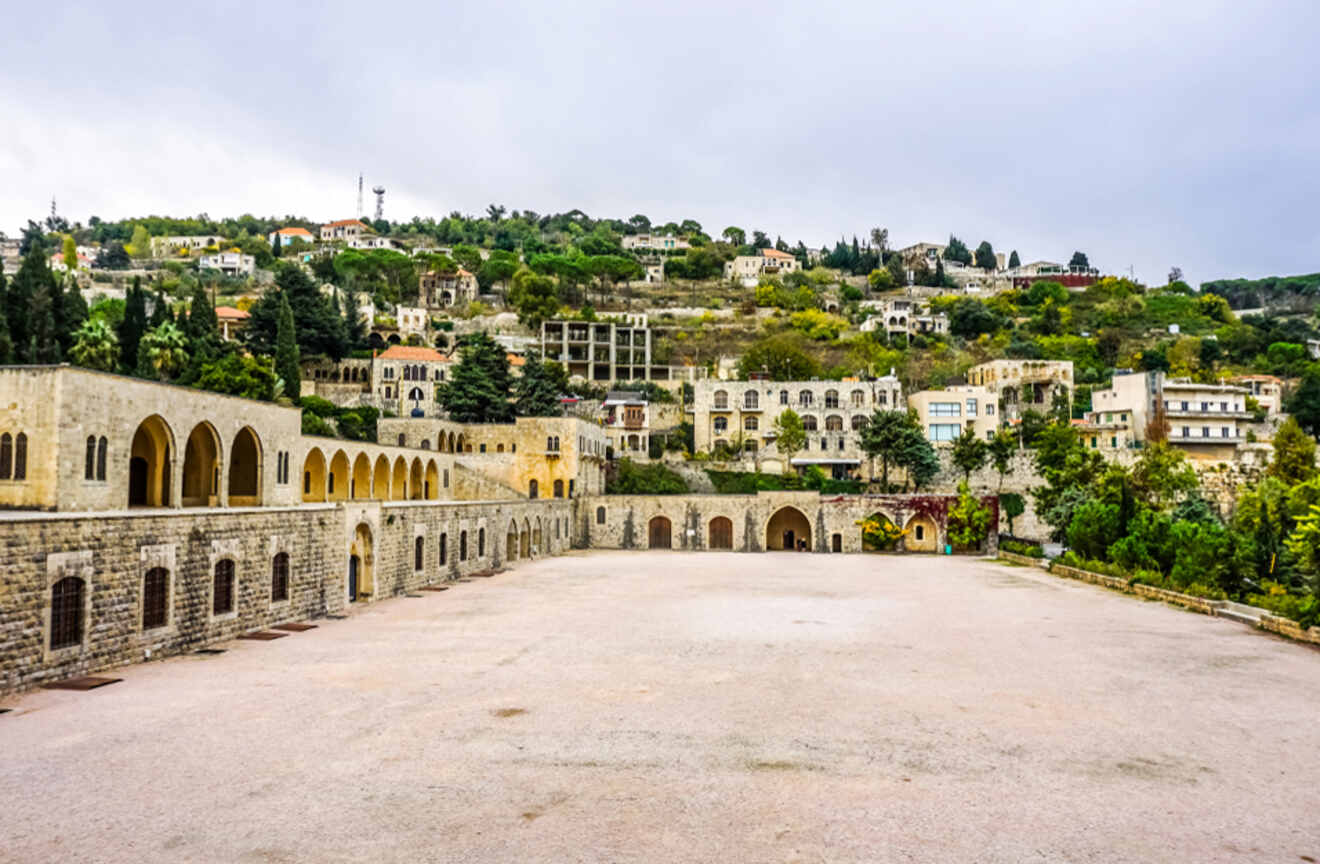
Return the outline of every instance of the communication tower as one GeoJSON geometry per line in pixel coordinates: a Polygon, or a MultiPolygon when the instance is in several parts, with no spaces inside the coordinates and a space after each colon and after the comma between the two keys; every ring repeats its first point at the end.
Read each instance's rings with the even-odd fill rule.
{"type": "Polygon", "coordinates": [[[385,191],[385,187],[378,185],[372,189],[376,199],[374,220],[378,221],[383,219],[383,204],[385,191]]]}
{"type": "Polygon", "coordinates": [[[363,176],[360,172],[359,176],[357,196],[356,218],[361,219],[363,212],[363,176]]]}

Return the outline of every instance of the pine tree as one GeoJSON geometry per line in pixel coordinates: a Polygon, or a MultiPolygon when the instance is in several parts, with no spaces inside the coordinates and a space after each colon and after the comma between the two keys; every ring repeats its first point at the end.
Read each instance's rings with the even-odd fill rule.
{"type": "Polygon", "coordinates": [[[1008,268],[1016,268],[1021,266],[1020,258],[1016,249],[1011,251],[1008,261],[1008,268]]]}
{"type": "Polygon", "coordinates": [[[2,265],[0,268],[0,365],[13,363],[13,345],[11,340],[7,316],[8,303],[7,298],[8,292],[2,265]]]}
{"type": "Polygon", "coordinates": [[[518,416],[531,417],[545,417],[560,416],[562,412],[561,395],[556,385],[555,377],[544,363],[530,359],[524,367],[522,377],[518,380],[515,390],[515,411],[518,416]]]}
{"type": "Polygon", "coordinates": [[[294,399],[300,397],[300,365],[299,352],[296,337],[296,328],[291,307],[286,296],[281,292],[280,296],[275,358],[275,372],[283,381],[285,394],[294,399]]]}
{"type": "Polygon", "coordinates": [[[282,239],[277,231],[273,234],[274,238],[271,244],[271,253],[274,258],[278,258],[281,257],[282,251],[282,239]]]}
{"type": "Polygon", "coordinates": [[[62,353],[56,328],[55,309],[58,299],[58,283],[52,279],[48,279],[34,292],[27,320],[28,347],[26,354],[26,362],[36,364],[56,364],[62,361],[62,353]]]}
{"type": "Polygon", "coordinates": [[[439,398],[452,419],[458,422],[506,422],[513,417],[513,407],[509,402],[509,373],[506,353],[484,330],[467,337],[464,341],[461,361],[454,369],[448,382],[440,388],[439,398]]]}
{"type": "Polygon", "coordinates": [[[181,329],[186,339],[189,362],[179,380],[180,384],[193,385],[202,375],[205,367],[216,359],[220,352],[221,341],[215,311],[204,287],[199,284],[194,287],[186,317],[181,322],[181,329]]]}
{"type": "Polygon", "coordinates": [[[87,319],[89,312],[87,304],[76,282],[71,277],[67,285],[56,275],[52,280],[54,287],[52,294],[53,302],[53,311],[56,337],[63,356],[67,356],[75,341],[75,335],[87,319]]]}
{"type": "Polygon", "coordinates": [[[44,243],[40,235],[31,237],[30,244],[6,297],[6,315],[9,325],[11,343],[14,347],[14,361],[20,363],[36,362],[32,345],[32,319],[34,302],[38,293],[48,291],[52,278],[49,268],[44,243]]]}
{"type": "Polygon", "coordinates": [[[135,276],[129,289],[126,293],[125,313],[117,332],[120,346],[122,367],[125,372],[132,374],[137,370],[138,345],[143,334],[147,328],[147,318],[145,308],[145,297],[139,277],[135,276]]]}

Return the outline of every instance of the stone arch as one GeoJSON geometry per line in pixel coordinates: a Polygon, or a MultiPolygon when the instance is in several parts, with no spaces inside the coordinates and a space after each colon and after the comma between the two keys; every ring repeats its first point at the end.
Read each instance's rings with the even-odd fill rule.
{"type": "Polygon", "coordinates": [[[307,502],[318,502],[325,501],[326,491],[326,461],[322,452],[317,448],[313,446],[305,458],[303,468],[303,484],[302,501],[307,502]]]}
{"type": "Polygon", "coordinates": [[[927,515],[918,513],[910,518],[905,527],[907,532],[903,538],[903,546],[906,551],[935,552],[938,548],[938,529],[933,519],[927,515]]]}
{"type": "Polygon", "coordinates": [[[245,426],[236,433],[230,449],[228,473],[228,486],[227,501],[232,506],[259,506],[262,502],[262,468],[263,452],[259,437],[250,426],[245,426]]]}
{"type": "Polygon", "coordinates": [[[648,549],[672,549],[672,524],[668,517],[661,515],[657,515],[648,520],[648,549]]]}
{"type": "Polygon", "coordinates": [[[387,500],[390,495],[390,468],[388,458],[382,454],[376,460],[373,473],[372,486],[372,497],[381,500],[387,500]]]}
{"type": "Polygon", "coordinates": [[[506,561],[513,561],[518,559],[518,531],[516,521],[511,521],[506,537],[506,561]]]}
{"type": "Polygon", "coordinates": [[[733,523],[728,517],[718,516],[710,520],[708,528],[707,545],[708,549],[722,549],[731,550],[733,546],[733,523]]]}
{"type": "Polygon", "coordinates": [[[392,471],[391,492],[391,496],[392,500],[405,500],[407,496],[407,464],[403,457],[399,456],[395,460],[392,471]]]}
{"type": "Polygon", "coordinates": [[[415,500],[419,500],[423,498],[424,494],[424,474],[422,462],[419,457],[414,457],[411,464],[409,475],[409,498],[415,500]]]}
{"type": "Polygon", "coordinates": [[[527,519],[524,518],[522,527],[519,534],[519,547],[520,557],[526,558],[531,557],[531,541],[530,526],[527,519]]]}
{"type": "Polygon", "coordinates": [[[347,591],[347,598],[350,603],[362,599],[369,598],[374,592],[374,555],[372,531],[366,522],[357,524],[349,552],[349,565],[347,591]]]}
{"type": "Polygon", "coordinates": [[[202,421],[195,426],[189,435],[185,447],[182,483],[182,505],[186,507],[213,506],[219,503],[218,481],[222,457],[219,437],[214,428],[208,421],[202,421]]]}
{"type": "Polygon", "coordinates": [[[435,460],[428,460],[426,468],[424,485],[425,497],[428,500],[435,500],[439,498],[440,482],[439,472],[435,460]]]}
{"type": "Polygon", "coordinates": [[[354,461],[350,486],[350,498],[355,499],[371,499],[371,466],[369,458],[365,453],[359,453],[354,461]]]}
{"type": "Polygon", "coordinates": [[[868,516],[863,522],[859,529],[861,540],[861,548],[863,552],[887,551],[893,548],[894,544],[885,545],[873,536],[868,541],[868,527],[865,523],[876,522],[877,526],[890,525],[898,525],[891,516],[883,511],[876,511],[868,516]]]}
{"type": "Polygon", "coordinates": [[[341,449],[334,454],[330,462],[327,486],[327,499],[333,501],[348,500],[350,485],[350,464],[345,451],[341,449]]]}
{"type": "Polygon", "coordinates": [[[455,437],[452,431],[447,435],[447,445],[446,452],[454,453],[455,445],[455,437]]]}
{"type": "Polygon", "coordinates": [[[542,544],[543,538],[541,521],[538,517],[533,525],[532,534],[532,547],[535,553],[540,553],[543,551],[542,544]]]}
{"type": "Polygon", "coordinates": [[[803,542],[807,551],[811,551],[811,528],[809,520],[800,510],[791,506],[785,506],[776,511],[766,523],[766,550],[795,550],[803,542]]]}
{"type": "Polygon", "coordinates": [[[160,415],[151,415],[140,423],[134,433],[130,446],[128,503],[130,507],[168,507],[171,503],[172,454],[174,449],[172,430],[160,415]]]}
{"type": "Polygon", "coordinates": [[[459,433],[456,439],[456,448],[455,452],[461,453],[465,451],[466,444],[465,437],[462,433],[459,433]]]}

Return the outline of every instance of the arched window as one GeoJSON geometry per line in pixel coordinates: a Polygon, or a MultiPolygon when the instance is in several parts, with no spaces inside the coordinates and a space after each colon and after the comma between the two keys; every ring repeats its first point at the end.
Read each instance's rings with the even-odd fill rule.
{"type": "Polygon", "coordinates": [[[447,533],[442,532],[440,536],[438,549],[439,563],[442,567],[447,564],[447,533]]]}
{"type": "Polygon", "coordinates": [[[757,391],[753,390],[744,391],[744,409],[757,409],[759,406],[759,395],[757,391]]]}
{"type": "Polygon", "coordinates": [[[478,533],[478,543],[477,556],[480,558],[485,556],[485,531],[484,527],[480,527],[478,533]]]}
{"type": "Polygon", "coordinates": [[[863,408],[865,405],[865,395],[863,390],[853,390],[850,396],[852,408],[863,408]]]}
{"type": "Polygon", "coordinates": [[[84,625],[84,582],[81,578],[70,576],[61,579],[52,586],[51,593],[50,626],[50,646],[51,650],[82,644],[84,625]]]}
{"type": "Polygon", "coordinates": [[[429,439],[423,439],[420,444],[420,448],[424,450],[430,450],[430,443],[429,439]]]}
{"type": "Polygon", "coordinates": [[[414,569],[418,571],[423,570],[424,560],[424,536],[416,536],[414,543],[414,569]]]}
{"type": "Polygon", "coordinates": [[[411,380],[412,376],[412,367],[407,365],[403,366],[403,380],[411,380]]]}
{"type": "Polygon", "coordinates": [[[606,514],[606,509],[602,505],[596,508],[596,524],[605,524],[606,514]]]}
{"type": "Polygon", "coordinates": [[[564,490],[563,479],[556,479],[553,483],[553,497],[562,499],[564,490]]]}
{"type": "Polygon", "coordinates": [[[827,409],[834,408],[838,408],[839,399],[837,390],[826,390],[825,397],[825,406],[827,409]]]}
{"type": "Polygon", "coordinates": [[[851,418],[851,426],[854,431],[860,431],[866,428],[867,422],[866,416],[862,415],[856,415],[851,418]]]}
{"type": "Polygon", "coordinates": [[[751,416],[744,418],[744,430],[749,431],[756,431],[758,428],[758,418],[754,416],[751,416]]]}
{"type": "Polygon", "coordinates": [[[404,433],[399,433],[397,436],[397,446],[405,446],[406,437],[404,433]]]}
{"type": "Polygon", "coordinates": [[[826,418],[825,425],[827,431],[843,431],[843,420],[841,416],[837,415],[831,415],[826,418]]]}
{"type": "Polygon", "coordinates": [[[143,589],[143,615],[142,626],[144,631],[166,626],[168,622],[169,574],[165,568],[156,567],[149,570],[144,576],[143,589]]]}
{"type": "Polygon", "coordinates": [[[716,410],[727,410],[728,406],[728,396],[727,392],[723,390],[719,390],[714,393],[713,398],[713,408],[716,410]]]}
{"type": "Polygon", "coordinates": [[[271,602],[281,602],[289,600],[289,555],[285,552],[280,552],[273,557],[272,565],[271,602]]]}
{"type": "Polygon", "coordinates": [[[460,543],[459,545],[460,561],[467,561],[467,531],[465,530],[460,532],[460,543]]]}
{"type": "Polygon", "coordinates": [[[410,389],[408,396],[409,399],[413,401],[421,401],[424,397],[423,391],[419,388],[415,387],[410,389]]]}
{"type": "Polygon", "coordinates": [[[528,496],[530,499],[534,499],[538,498],[538,481],[532,478],[529,482],[529,491],[528,496]]]}
{"type": "Polygon", "coordinates": [[[548,436],[547,439],[546,451],[553,451],[554,447],[553,444],[554,438],[548,436]]]}
{"type": "Polygon", "coordinates": [[[728,423],[728,418],[721,416],[714,419],[713,427],[716,434],[723,434],[727,431],[728,423]]]}
{"type": "Polygon", "coordinates": [[[804,407],[808,407],[812,405],[813,399],[813,393],[809,390],[802,390],[799,394],[799,404],[804,407]]]}
{"type": "Polygon", "coordinates": [[[13,470],[13,437],[7,432],[0,435],[0,480],[6,480],[11,479],[13,470]]]}
{"type": "Polygon", "coordinates": [[[26,463],[27,437],[25,433],[21,432],[16,436],[15,442],[13,479],[17,480],[21,480],[25,479],[26,473],[26,463]]]}
{"type": "Polygon", "coordinates": [[[89,436],[86,440],[84,479],[92,481],[95,477],[96,441],[95,436],[89,436]]]}
{"type": "Polygon", "coordinates": [[[816,431],[818,428],[818,422],[816,417],[812,416],[805,416],[802,418],[803,422],[803,427],[805,431],[816,431]]]}
{"type": "Polygon", "coordinates": [[[223,559],[215,564],[213,582],[213,597],[212,614],[217,616],[234,612],[235,565],[232,559],[223,559]]]}
{"type": "Polygon", "coordinates": [[[786,405],[790,404],[790,396],[789,391],[785,390],[781,390],[779,393],[779,405],[786,405]]]}

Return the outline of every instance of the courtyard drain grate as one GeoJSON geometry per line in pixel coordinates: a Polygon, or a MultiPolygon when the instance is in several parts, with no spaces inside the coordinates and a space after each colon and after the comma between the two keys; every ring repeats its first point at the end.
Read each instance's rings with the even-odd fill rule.
{"type": "Polygon", "coordinates": [[[404,595],[407,598],[419,599],[423,597],[423,594],[412,593],[408,593],[404,595]]]}
{"type": "Polygon", "coordinates": [[[192,652],[196,654],[209,655],[216,655],[225,653],[227,649],[213,648],[202,648],[192,652]]]}
{"type": "Polygon", "coordinates": [[[86,691],[122,681],[124,679],[89,676],[82,676],[43,685],[43,689],[58,689],[80,691],[86,691]]]}
{"type": "Polygon", "coordinates": [[[327,614],[325,617],[332,620],[346,620],[349,616],[341,614],[327,614]]]}
{"type": "Polygon", "coordinates": [[[440,592],[449,590],[447,586],[422,586],[419,590],[423,591],[436,592],[440,592]]]}
{"type": "Polygon", "coordinates": [[[271,641],[277,639],[286,637],[288,633],[269,631],[256,631],[243,634],[237,637],[239,639],[261,641],[271,641]]]}
{"type": "Polygon", "coordinates": [[[273,629],[291,632],[304,632],[311,629],[315,629],[317,625],[305,623],[291,622],[282,624],[274,625],[273,629]]]}

